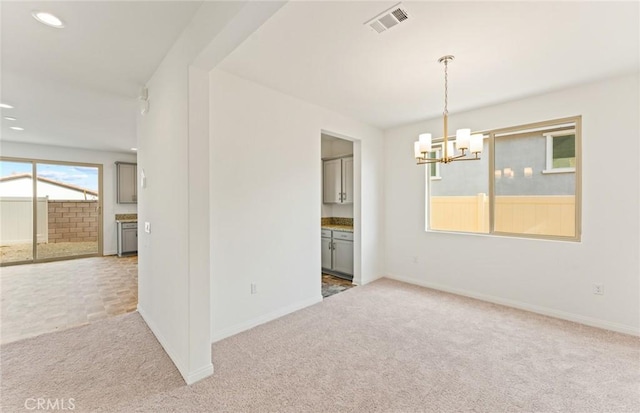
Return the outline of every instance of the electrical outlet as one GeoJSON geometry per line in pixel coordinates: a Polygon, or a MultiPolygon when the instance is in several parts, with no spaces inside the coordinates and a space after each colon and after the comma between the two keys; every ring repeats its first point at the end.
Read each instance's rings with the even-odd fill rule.
{"type": "Polygon", "coordinates": [[[251,283],[251,294],[257,294],[257,284],[255,283],[251,283]]]}
{"type": "Polygon", "coordinates": [[[602,284],[596,283],[594,284],[593,285],[593,294],[598,295],[604,295],[604,285],[602,284]]]}
{"type": "Polygon", "coordinates": [[[145,222],[144,225],[144,230],[146,233],[150,233],[150,224],[149,222],[145,222]]]}

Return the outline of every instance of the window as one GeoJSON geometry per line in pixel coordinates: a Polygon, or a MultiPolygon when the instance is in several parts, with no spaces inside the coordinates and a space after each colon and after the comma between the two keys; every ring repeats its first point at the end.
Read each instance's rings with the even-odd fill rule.
{"type": "Polygon", "coordinates": [[[450,231],[470,233],[482,233],[511,236],[568,240],[580,240],[580,193],[579,178],[581,117],[570,118],[485,132],[483,156],[480,161],[456,162],[441,167],[439,181],[428,180],[427,222],[429,231],[450,231]]]}
{"type": "Polygon", "coordinates": [[[554,173],[575,172],[575,130],[570,130],[550,132],[543,135],[546,137],[546,168],[542,173],[554,173]]]}
{"type": "MultiPolygon", "coordinates": [[[[429,176],[431,180],[441,180],[440,171],[440,163],[433,163],[427,165],[429,172],[429,176]]],[[[429,153],[429,157],[433,159],[441,157],[442,148],[442,144],[432,145],[433,151],[429,153]]]]}
{"type": "MultiPolygon", "coordinates": [[[[429,180],[429,228],[433,230],[483,233],[489,233],[489,214],[488,203],[489,183],[486,175],[488,168],[488,157],[482,157],[480,161],[457,162],[447,165],[438,164],[440,180],[429,180]]],[[[487,142],[485,138],[483,153],[487,152],[487,142]]],[[[439,144],[440,151],[443,144],[439,144]]]]}

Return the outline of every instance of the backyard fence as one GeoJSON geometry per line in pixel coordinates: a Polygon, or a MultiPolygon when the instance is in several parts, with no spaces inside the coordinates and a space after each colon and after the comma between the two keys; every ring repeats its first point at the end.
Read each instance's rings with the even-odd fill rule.
{"type": "MultiPolygon", "coordinates": [[[[500,232],[522,234],[538,234],[562,236],[575,236],[575,196],[495,196],[495,231],[500,232]]],[[[488,196],[482,193],[475,196],[431,196],[431,202],[430,221],[432,229],[439,230],[470,232],[489,232],[489,213],[488,196]]]]}
{"type": "MultiPolygon", "coordinates": [[[[0,197],[0,243],[3,245],[9,245],[31,243],[33,238],[33,198],[29,197],[0,197]]],[[[38,243],[44,243],[48,242],[48,198],[37,198],[37,237],[38,243]]]]}
{"type": "MultiPolygon", "coordinates": [[[[56,200],[50,200],[46,197],[37,199],[37,243],[79,242],[96,242],[98,235],[98,201],[56,200]]],[[[31,243],[33,235],[33,211],[32,204],[34,200],[30,197],[0,197],[0,245],[11,245],[31,243]]]]}

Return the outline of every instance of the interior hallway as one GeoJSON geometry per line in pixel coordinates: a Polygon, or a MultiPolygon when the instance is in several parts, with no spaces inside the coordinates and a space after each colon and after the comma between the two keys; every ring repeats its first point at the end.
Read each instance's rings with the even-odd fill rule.
{"type": "Polygon", "coordinates": [[[135,311],[137,306],[137,256],[119,258],[115,256],[107,256],[45,263],[9,266],[0,268],[1,323],[0,340],[3,344],[42,334],[66,329],[127,312],[135,311]]]}

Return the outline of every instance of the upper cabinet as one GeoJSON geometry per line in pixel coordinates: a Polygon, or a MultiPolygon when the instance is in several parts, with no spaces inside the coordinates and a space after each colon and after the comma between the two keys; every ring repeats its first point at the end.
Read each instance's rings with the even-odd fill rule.
{"type": "Polygon", "coordinates": [[[121,204],[128,204],[137,203],[137,165],[134,163],[116,162],[117,174],[117,202],[121,204]]]}
{"type": "Polygon", "coordinates": [[[328,160],[323,160],[323,203],[338,203],[342,204],[349,203],[353,203],[353,156],[328,160]]]}
{"type": "Polygon", "coordinates": [[[353,187],[354,189],[353,182],[354,181],[353,174],[353,157],[342,158],[342,176],[343,198],[343,203],[353,203],[353,187]]]}

